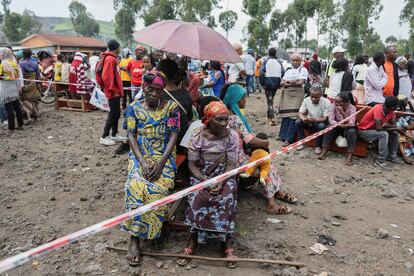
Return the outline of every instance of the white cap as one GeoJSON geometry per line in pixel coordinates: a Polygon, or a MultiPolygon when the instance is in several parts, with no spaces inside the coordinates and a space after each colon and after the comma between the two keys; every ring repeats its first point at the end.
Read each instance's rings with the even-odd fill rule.
{"type": "Polygon", "coordinates": [[[346,49],[345,49],[341,46],[335,46],[332,51],[332,54],[339,53],[343,53],[347,51],[346,49]]]}

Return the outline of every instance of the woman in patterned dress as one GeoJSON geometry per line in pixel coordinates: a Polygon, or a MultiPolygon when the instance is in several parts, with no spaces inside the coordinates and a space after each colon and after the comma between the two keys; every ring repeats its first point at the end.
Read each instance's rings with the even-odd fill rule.
{"type": "MultiPolygon", "coordinates": [[[[225,253],[228,258],[232,259],[236,258],[232,245],[232,240],[231,236],[235,229],[235,216],[237,205],[237,185],[235,177],[221,181],[208,188],[190,194],[187,199],[188,203],[185,222],[189,227],[190,233],[190,237],[188,245],[184,250],[184,254],[192,255],[197,243],[205,243],[210,239],[220,239],[225,245],[225,253]]],[[[212,102],[205,107],[204,111],[203,126],[195,130],[191,136],[188,151],[189,168],[191,173],[190,184],[195,185],[201,182],[219,175],[236,168],[238,155],[238,135],[234,130],[227,128],[229,113],[224,104],[220,102],[212,102]]],[[[187,265],[190,260],[183,258],[177,260],[179,265],[187,265]]],[[[228,265],[231,269],[237,266],[237,261],[229,261],[228,265]]]]}
{"type": "MultiPolygon", "coordinates": [[[[173,101],[164,99],[162,95],[165,84],[165,79],[162,73],[156,72],[145,75],[143,79],[143,89],[145,96],[144,100],[136,102],[128,107],[126,114],[126,122],[131,150],[129,157],[128,177],[125,186],[125,192],[126,210],[129,211],[163,198],[168,195],[169,190],[173,188],[176,171],[175,152],[175,147],[180,126],[180,116],[177,110],[177,105],[173,101]]],[[[154,240],[160,237],[162,227],[167,210],[166,205],[157,209],[127,220],[120,227],[131,235],[127,259],[130,265],[138,265],[141,259],[140,250],[140,239],[154,240]]]]}

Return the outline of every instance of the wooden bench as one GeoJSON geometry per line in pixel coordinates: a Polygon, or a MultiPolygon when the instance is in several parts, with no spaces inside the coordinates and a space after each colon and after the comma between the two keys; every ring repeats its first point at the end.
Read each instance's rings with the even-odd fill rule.
{"type": "MultiPolygon", "coordinates": [[[[355,148],[354,155],[360,157],[366,157],[368,153],[368,143],[364,141],[360,140],[357,140],[356,146],[355,148]]],[[[346,148],[341,148],[337,146],[336,147],[335,141],[332,141],[331,146],[330,144],[329,151],[331,151],[341,153],[346,153],[346,148]]],[[[367,106],[364,110],[357,114],[356,121],[357,123],[360,122],[363,117],[371,108],[371,107],[367,106]]],[[[313,140],[307,143],[307,146],[312,147],[316,147],[316,139],[313,140]]],[[[308,136],[314,133],[308,130],[305,130],[305,136],[308,136]]],[[[357,111],[358,111],[366,106],[363,105],[357,105],[357,111]]]]}

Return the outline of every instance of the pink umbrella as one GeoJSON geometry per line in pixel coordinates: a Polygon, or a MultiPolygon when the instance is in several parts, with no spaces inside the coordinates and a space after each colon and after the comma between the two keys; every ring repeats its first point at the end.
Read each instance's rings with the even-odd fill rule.
{"type": "Polygon", "coordinates": [[[165,20],[153,24],[139,31],[134,34],[134,39],[138,42],[151,46],[157,49],[203,60],[214,60],[232,63],[236,63],[241,62],[241,59],[232,46],[222,35],[201,23],[190,22],[186,22],[175,20],[165,20]]]}

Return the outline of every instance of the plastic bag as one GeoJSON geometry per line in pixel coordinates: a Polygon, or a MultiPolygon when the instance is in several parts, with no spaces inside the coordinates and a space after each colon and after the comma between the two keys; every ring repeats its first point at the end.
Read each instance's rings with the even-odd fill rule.
{"type": "Polygon", "coordinates": [[[91,104],[102,110],[107,111],[109,112],[110,110],[109,106],[108,101],[104,93],[99,88],[95,87],[92,93],[90,100],[90,104],[91,104]]]}
{"type": "Polygon", "coordinates": [[[347,141],[345,137],[344,139],[344,137],[340,135],[336,138],[335,143],[338,147],[343,148],[347,147],[347,141]]]}

